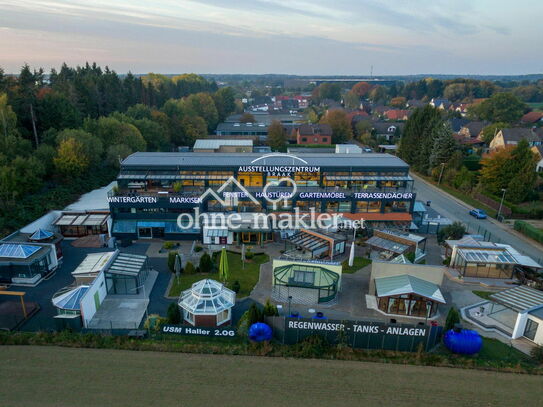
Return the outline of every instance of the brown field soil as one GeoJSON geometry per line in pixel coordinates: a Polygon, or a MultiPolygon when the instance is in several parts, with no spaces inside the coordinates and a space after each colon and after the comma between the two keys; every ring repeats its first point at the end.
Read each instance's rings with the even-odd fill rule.
{"type": "Polygon", "coordinates": [[[309,406],[313,407],[326,406],[388,405],[399,406],[486,406],[541,405],[542,399],[541,387],[543,379],[537,376],[458,369],[341,361],[149,352],[29,346],[1,346],[0,351],[0,375],[2,382],[0,393],[0,403],[3,407],[20,406],[117,406],[207,406],[309,406]]]}

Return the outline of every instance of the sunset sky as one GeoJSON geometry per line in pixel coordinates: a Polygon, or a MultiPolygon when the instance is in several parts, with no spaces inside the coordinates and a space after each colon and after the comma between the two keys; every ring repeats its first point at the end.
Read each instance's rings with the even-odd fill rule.
{"type": "Polygon", "coordinates": [[[522,74],[543,72],[541,49],[543,4],[542,0],[522,0],[515,2],[499,0],[344,0],[322,1],[294,0],[289,1],[269,0],[108,0],[0,0],[0,66],[7,72],[17,72],[25,61],[34,67],[41,66],[48,70],[65,62],[72,65],[93,61],[122,73],[129,71],[136,73],[156,72],[167,73],[195,72],[200,73],[280,73],[313,75],[320,74],[369,74],[372,64],[374,75],[431,73],[456,74],[522,74]]]}

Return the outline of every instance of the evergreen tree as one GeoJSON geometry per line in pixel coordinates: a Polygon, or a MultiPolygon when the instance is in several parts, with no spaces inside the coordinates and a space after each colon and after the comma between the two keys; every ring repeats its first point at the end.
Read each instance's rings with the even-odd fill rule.
{"type": "Polygon", "coordinates": [[[401,139],[398,153],[401,158],[411,165],[416,170],[424,173],[428,173],[429,165],[429,160],[434,144],[434,139],[437,133],[437,129],[443,128],[443,121],[439,111],[428,104],[423,108],[416,109],[407,122],[401,139]]]}
{"type": "Polygon", "coordinates": [[[448,330],[453,329],[455,324],[460,323],[460,313],[455,309],[457,308],[451,307],[446,317],[445,330],[448,330]]]}
{"type": "Polygon", "coordinates": [[[436,133],[434,136],[433,147],[429,159],[429,164],[430,168],[436,167],[442,163],[447,163],[457,148],[457,144],[452,134],[452,130],[447,121],[435,129],[436,133]]]}
{"type": "Polygon", "coordinates": [[[199,263],[199,268],[200,272],[205,273],[209,273],[212,271],[213,267],[213,262],[211,258],[208,253],[204,253],[201,257],[199,263]]]}
{"type": "Polygon", "coordinates": [[[172,302],[168,307],[167,312],[167,319],[169,324],[173,324],[176,325],[180,323],[181,321],[181,315],[178,304],[176,302],[172,302]]]}

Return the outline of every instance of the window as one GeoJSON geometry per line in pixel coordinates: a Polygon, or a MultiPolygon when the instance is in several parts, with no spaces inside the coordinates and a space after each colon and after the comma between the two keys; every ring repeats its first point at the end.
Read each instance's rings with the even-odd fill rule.
{"type": "Polygon", "coordinates": [[[323,143],[327,143],[328,142],[328,138],[327,137],[323,137],[322,140],[323,143]]]}
{"type": "Polygon", "coordinates": [[[228,320],[229,320],[230,316],[230,312],[229,309],[225,309],[227,310],[224,310],[218,314],[217,315],[217,319],[216,321],[218,325],[223,323],[228,320]]]}
{"type": "Polygon", "coordinates": [[[185,314],[184,317],[185,320],[192,324],[194,324],[194,314],[190,313],[190,312],[185,310],[184,313],[185,314]]]}
{"type": "Polygon", "coordinates": [[[302,140],[302,142],[307,142],[307,138],[305,137],[303,137],[302,140]]]}
{"type": "Polygon", "coordinates": [[[524,333],[524,337],[525,337],[533,341],[535,338],[536,333],[538,329],[538,323],[533,320],[529,319],[528,318],[526,325],[524,333]]]}
{"type": "Polygon", "coordinates": [[[293,280],[294,278],[294,282],[304,284],[312,285],[314,284],[315,276],[315,272],[313,271],[299,270],[295,270],[293,280]]]}

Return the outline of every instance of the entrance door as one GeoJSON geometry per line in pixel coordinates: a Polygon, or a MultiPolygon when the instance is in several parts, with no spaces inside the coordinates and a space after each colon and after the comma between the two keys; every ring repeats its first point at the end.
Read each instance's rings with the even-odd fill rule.
{"type": "Polygon", "coordinates": [[[138,237],[144,239],[148,239],[152,238],[152,228],[148,227],[139,227],[138,230],[138,237]]]}

